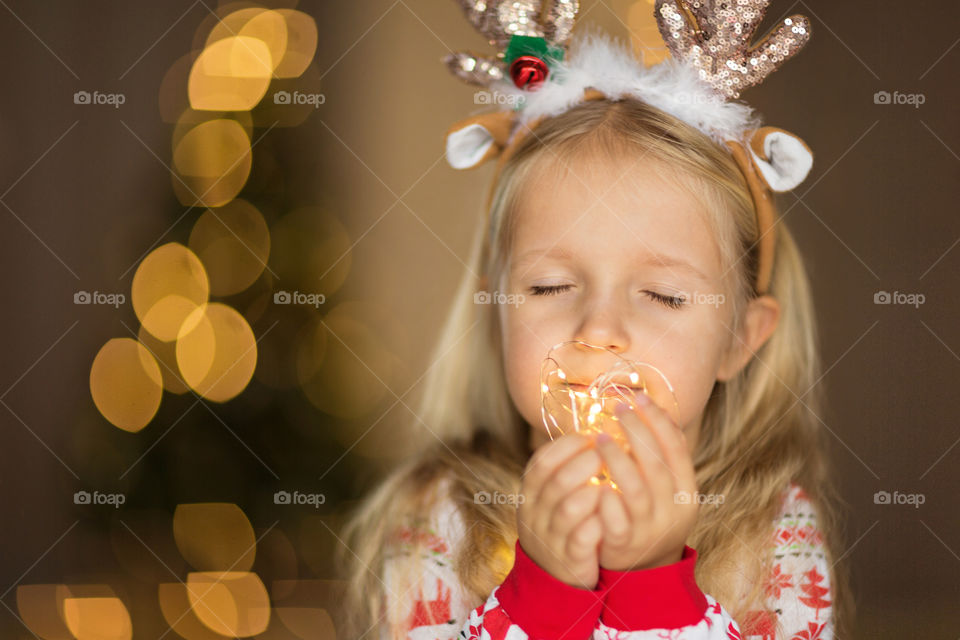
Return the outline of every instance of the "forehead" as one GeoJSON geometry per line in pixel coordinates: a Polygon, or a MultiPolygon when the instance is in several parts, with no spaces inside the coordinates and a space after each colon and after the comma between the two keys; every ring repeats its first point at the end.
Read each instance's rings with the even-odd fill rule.
{"type": "Polygon", "coordinates": [[[538,248],[551,250],[552,255],[580,256],[588,260],[634,259],[640,254],[657,254],[683,258],[702,272],[716,275],[720,268],[720,251],[711,215],[691,178],[672,174],[667,166],[648,158],[631,158],[621,162],[593,154],[579,156],[565,162],[556,158],[543,162],[531,171],[522,187],[513,232],[512,256],[515,260],[537,252],[538,248]]]}

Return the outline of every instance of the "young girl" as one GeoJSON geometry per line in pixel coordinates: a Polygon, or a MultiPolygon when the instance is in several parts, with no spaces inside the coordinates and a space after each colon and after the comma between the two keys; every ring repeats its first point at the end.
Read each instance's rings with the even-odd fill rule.
{"type": "MultiPolygon", "coordinates": [[[[743,158],[692,123],[631,94],[591,89],[579,99],[510,136],[502,153],[489,207],[432,363],[415,424],[423,447],[388,476],[360,507],[345,530],[347,637],[416,640],[475,639],[830,638],[837,637],[848,598],[838,556],[837,501],[828,479],[821,423],[820,363],[809,282],[785,223],[765,227],[755,177],[744,171],[743,158]],[[551,345],[577,339],[656,366],[670,379],[680,403],[677,420],[651,401],[617,413],[631,446],[623,449],[608,437],[569,433],[550,441],[541,419],[540,366],[551,345]],[[604,467],[618,488],[590,480],[604,467]]],[[[571,84],[576,61],[550,69],[571,84]]],[[[462,166],[472,166],[491,154],[481,148],[462,166]]]]}

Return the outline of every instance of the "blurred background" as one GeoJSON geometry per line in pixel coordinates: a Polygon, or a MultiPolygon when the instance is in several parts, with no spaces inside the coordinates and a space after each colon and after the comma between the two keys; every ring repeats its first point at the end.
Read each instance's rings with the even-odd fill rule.
{"type": "MultiPolygon", "coordinates": [[[[4,638],[335,638],[339,584],[331,563],[343,515],[389,465],[407,453],[398,426],[409,422],[432,344],[461,273],[493,166],[458,173],[443,161],[443,135],[453,122],[490,108],[440,63],[446,52],[465,49],[493,53],[453,1],[417,0],[222,2],[195,0],[153,2],[0,0],[0,44],[8,80],[0,102],[0,237],[3,272],[0,487],[4,525],[0,531],[0,635],[4,638]],[[227,569],[231,574],[198,603],[199,588],[227,569]]],[[[815,152],[812,176],[780,203],[809,263],[823,337],[829,407],[823,418],[847,508],[844,559],[852,565],[858,612],[854,637],[956,637],[960,624],[960,528],[954,509],[958,504],[960,336],[957,271],[960,261],[957,7],[928,1],[905,3],[775,1],[761,29],[797,11],[811,17],[815,36],[803,54],[744,96],[771,124],[798,134],[815,152]]],[[[650,0],[583,0],[578,29],[597,24],[657,58],[650,0]]]]}

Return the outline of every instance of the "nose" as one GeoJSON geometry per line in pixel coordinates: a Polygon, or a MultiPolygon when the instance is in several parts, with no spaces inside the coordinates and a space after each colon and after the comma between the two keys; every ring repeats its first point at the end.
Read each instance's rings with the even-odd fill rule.
{"type": "Polygon", "coordinates": [[[624,311],[611,301],[592,300],[587,304],[575,334],[573,338],[596,346],[605,347],[617,353],[624,353],[630,348],[629,337],[624,320],[624,311]]]}

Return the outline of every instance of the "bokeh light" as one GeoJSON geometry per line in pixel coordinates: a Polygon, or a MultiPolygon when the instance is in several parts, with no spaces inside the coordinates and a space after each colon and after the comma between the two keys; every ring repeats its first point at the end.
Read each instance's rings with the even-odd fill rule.
{"type": "MultiPolygon", "coordinates": [[[[268,311],[277,308],[273,305],[276,280],[267,268],[265,267],[259,278],[249,287],[240,292],[231,296],[230,305],[238,311],[247,321],[252,326],[260,321],[268,311]]],[[[255,374],[261,370],[262,357],[265,353],[264,340],[272,336],[274,332],[270,331],[259,337],[258,350],[258,364],[255,374]]]]}
{"type": "MultiPolygon", "coordinates": [[[[269,320],[279,322],[284,327],[283,331],[271,330],[262,337],[258,347],[258,361],[255,376],[258,381],[274,389],[283,389],[298,386],[296,363],[300,349],[311,340],[322,340],[325,346],[325,335],[316,331],[318,312],[312,306],[296,305],[281,305],[273,304],[273,291],[270,295],[269,320]]],[[[318,352],[314,349],[314,358],[320,359],[323,355],[322,351],[318,352]]]]}
{"type": "Polygon", "coordinates": [[[207,210],[197,220],[190,235],[189,246],[201,260],[209,277],[211,294],[219,296],[233,295],[250,287],[258,278],[266,266],[270,251],[270,238],[268,226],[258,209],[243,199],[236,199],[216,209],[207,210]]]}
{"type": "Polygon", "coordinates": [[[174,632],[187,640],[222,640],[223,636],[211,630],[201,621],[192,608],[185,583],[160,583],[158,591],[159,603],[163,618],[174,632]]]}
{"type": "Polygon", "coordinates": [[[198,257],[184,245],[177,243],[168,243],[152,251],[138,266],[133,279],[131,296],[135,313],[144,327],[159,340],[167,342],[175,339],[188,316],[199,307],[207,302],[209,295],[209,281],[202,264],[198,257]]]}
{"type": "Polygon", "coordinates": [[[390,391],[388,387],[393,377],[393,362],[389,354],[374,332],[347,314],[334,311],[313,327],[313,333],[305,331],[303,347],[298,355],[298,376],[304,392],[313,405],[328,414],[347,419],[355,419],[368,415],[390,391]],[[312,358],[321,342],[326,344],[322,360],[312,358]]]}
{"type": "Polygon", "coordinates": [[[272,76],[274,70],[283,57],[287,47],[287,25],[283,16],[278,12],[260,7],[251,7],[230,13],[215,24],[207,38],[206,48],[211,49],[220,42],[237,37],[259,40],[267,49],[269,56],[265,61],[269,63],[269,75],[272,76]]]}
{"type": "Polygon", "coordinates": [[[162,396],[162,379],[159,365],[147,349],[137,341],[130,338],[115,338],[108,341],[98,352],[91,367],[89,382],[92,398],[98,410],[112,424],[126,431],[137,432],[147,425],[159,409],[162,396]]]}
{"type": "Polygon", "coordinates": [[[273,246],[269,264],[284,287],[307,293],[322,293],[328,298],[340,288],[349,272],[352,260],[351,241],[344,225],[334,216],[320,207],[311,206],[297,209],[278,220],[271,228],[273,246]]]}
{"type": "Polygon", "coordinates": [[[285,627],[291,631],[296,637],[304,640],[311,639],[334,640],[336,636],[335,624],[328,610],[318,605],[332,603],[337,587],[334,581],[322,580],[278,580],[273,582],[271,595],[275,604],[274,611],[285,627]]]}
{"type": "Polygon", "coordinates": [[[67,586],[63,584],[33,584],[31,585],[19,585],[16,590],[16,600],[19,617],[30,632],[45,640],[74,640],[62,614],[64,601],[71,596],[70,592],[67,586]]]}
{"type": "Polygon", "coordinates": [[[303,74],[312,61],[316,52],[318,40],[318,34],[316,22],[312,17],[302,12],[291,9],[280,9],[274,12],[278,14],[286,21],[287,31],[287,45],[283,57],[277,65],[274,71],[275,76],[281,78],[288,78],[297,77],[303,74]]]}
{"type": "Polygon", "coordinates": [[[233,308],[221,303],[211,303],[198,308],[186,320],[177,341],[176,350],[177,364],[185,382],[198,393],[208,399],[217,402],[225,402],[242,392],[251,379],[256,366],[257,346],[252,330],[244,318],[233,308]]]}
{"type": "Polygon", "coordinates": [[[132,638],[132,623],[128,612],[122,601],[115,597],[91,597],[87,598],[66,598],[63,603],[64,618],[69,629],[77,640],[128,640],[132,638]]]}
{"type": "Polygon", "coordinates": [[[256,554],[256,541],[253,528],[246,515],[237,505],[228,503],[193,503],[178,505],[173,515],[173,532],[176,545],[183,557],[193,568],[201,571],[212,570],[226,570],[249,571],[253,565],[256,554]]]}
{"type": "Polygon", "coordinates": [[[271,610],[268,593],[260,578],[254,573],[242,571],[189,572],[186,582],[186,590],[191,607],[199,620],[210,629],[221,635],[229,637],[243,637],[255,635],[264,631],[269,623],[271,610]]]}
{"type": "Polygon", "coordinates": [[[312,61],[316,51],[318,38],[316,22],[311,16],[293,9],[267,9],[260,7],[247,7],[228,13],[215,24],[206,39],[206,47],[225,38],[237,36],[259,39],[268,47],[273,63],[272,75],[276,78],[292,78],[301,75],[312,61]]]}
{"type": "Polygon", "coordinates": [[[174,176],[172,182],[175,193],[182,204],[189,206],[220,207],[236,197],[248,179],[252,163],[250,138],[242,125],[233,119],[220,118],[199,123],[176,141],[173,153],[174,176]]]}
{"type": "Polygon", "coordinates": [[[188,94],[192,109],[212,111],[238,111],[252,109],[263,97],[269,85],[274,66],[268,44],[259,38],[242,36],[234,36],[219,40],[207,46],[194,62],[188,78],[188,94]]]}
{"type": "MultiPolygon", "coordinates": [[[[257,546],[257,553],[253,569],[267,585],[276,580],[297,578],[298,574],[298,561],[297,552],[293,544],[284,532],[278,527],[274,527],[265,533],[261,533],[257,546]]],[[[271,597],[276,601],[277,595],[275,591],[271,597]]]]}

